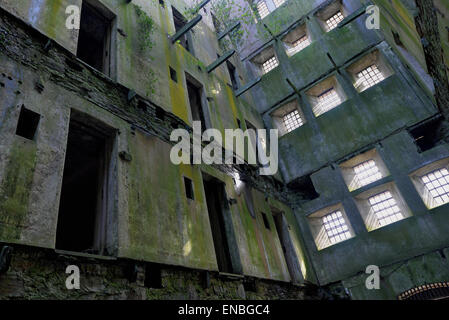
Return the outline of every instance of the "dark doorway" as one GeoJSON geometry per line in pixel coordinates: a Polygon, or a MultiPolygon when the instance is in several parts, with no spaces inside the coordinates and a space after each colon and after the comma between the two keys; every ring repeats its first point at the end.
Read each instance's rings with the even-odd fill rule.
{"type": "Polygon", "coordinates": [[[186,74],[188,94],[192,116],[192,120],[201,122],[202,131],[206,130],[207,126],[203,109],[203,87],[195,80],[190,76],[186,74]]]}
{"type": "Polygon", "coordinates": [[[204,174],[203,173],[204,189],[206,196],[207,205],[216,255],[218,267],[220,272],[238,274],[242,273],[240,259],[233,229],[229,206],[227,199],[224,183],[208,175],[204,174]]]}
{"type": "MultiPolygon", "coordinates": [[[[175,29],[176,32],[180,31],[187,23],[187,21],[185,18],[176,8],[172,7],[173,17],[175,29]]],[[[181,45],[188,51],[192,51],[190,50],[189,39],[188,34],[184,34],[179,40],[181,45]]]]}
{"type": "Polygon", "coordinates": [[[271,209],[275,223],[276,229],[282,248],[283,253],[292,282],[297,283],[301,282],[303,278],[301,272],[299,261],[297,257],[293,243],[290,237],[289,228],[288,224],[285,217],[283,213],[275,208],[271,208],[271,209]]]}
{"type": "Polygon", "coordinates": [[[104,255],[112,253],[106,251],[108,218],[112,211],[111,205],[112,197],[110,196],[111,174],[110,164],[115,132],[102,124],[82,114],[73,112],[70,121],[66,154],[59,211],[56,241],[56,249],[104,255]]]}
{"type": "Polygon", "coordinates": [[[84,0],[82,6],[80,26],[77,53],[77,57],[94,68],[110,76],[111,48],[111,18],[112,14],[106,15],[104,11],[85,0],[84,0]]]}

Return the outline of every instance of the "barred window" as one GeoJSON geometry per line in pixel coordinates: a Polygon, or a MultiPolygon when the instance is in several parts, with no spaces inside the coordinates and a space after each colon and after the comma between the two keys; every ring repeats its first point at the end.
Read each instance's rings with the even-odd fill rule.
{"type": "Polygon", "coordinates": [[[332,89],[327,90],[317,97],[318,99],[318,103],[314,106],[313,110],[315,115],[318,116],[334,108],[342,103],[342,101],[336,90],[334,88],[330,88],[332,89]]]}
{"type": "Polygon", "coordinates": [[[263,74],[265,74],[277,67],[279,63],[278,62],[276,56],[273,56],[267,60],[262,64],[262,68],[263,74]]]}
{"type": "Polygon", "coordinates": [[[340,22],[344,20],[344,17],[341,11],[338,11],[338,12],[328,19],[326,20],[327,30],[328,31],[330,31],[337,27],[340,22]]]}
{"type": "Polygon", "coordinates": [[[403,219],[404,217],[396,201],[392,195],[390,191],[386,191],[379,194],[373,196],[369,198],[369,202],[372,210],[376,216],[377,220],[381,227],[388,225],[403,219]]]}
{"type": "Polygon", "coordinates": [[[371,87],[384,80],[385,78],[378,68],[377,65],[371,65],[357,74],[356,88],[360,88],[362,91],[367,89],[371,87]]]}
{"type": "Polygon", "coordinates": [[[264,0],[262,0],[257,3],[258,14],[259,13],[261,19],[262,19],[269,15],[270,12],[266,3],[264,0]]]}
{"type": "Polygon", "coordinates": [[[283,118],[283,122],[285,130],[285,133],[288,133],[303,125],[305,123],[304,122],[298,110],[294,110],[294,111],[287,113],[283,118]]]}
{"type": "Polygon", "coordinates": [[[369,160],[361,163],[354,167],[353,168],[355,175],[355,182],[358,188],[362,187],[369,184],[382,178],[382,175],[374,160],[369,160]]]}
{"type": "Polygon", "coordinates": [[[291,47],[288,48],[287,53],[290,57],[291,56],[307,47],[308,46],[310,45],[310,41],[307,35],[305,35],[293,43],[291,47]]]}
{"type": "Polygon", "coordinates": [[[330,242],[332,244],[338,243],[351,238],[351,234],[344,218],[340,210],[337,210],[327,215],[322,218],[323,225],[330,242]]]}
{"type": "Polygon", "coordinates": [[[435,207],[440,206],[449,202],[449,171],[445,168],[441,168],[443,169],[438,169],[431,172],[425,175],[421,178],[426,188],[435,201],[435,207]]]}
{"type": "Polygon", "coordinates": [[[273,0],[274,3],[276,7],[278,7],[282,5],[285,1],[286,0],[273,0]]]}

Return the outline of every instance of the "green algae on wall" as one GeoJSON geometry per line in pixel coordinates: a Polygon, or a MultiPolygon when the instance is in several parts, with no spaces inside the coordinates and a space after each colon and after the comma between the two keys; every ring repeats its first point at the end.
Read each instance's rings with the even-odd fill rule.
{"type": "Polygon", "coordinates": [[[27,215],[28,203],[34,172],[36,161],[36,145],[32,142],[24,140],[20,142],[19,138],[14,143],[12,147],[9,162],[6,169],[5,179],[0,189],[0,238],[5,241],[10,240],[19,240],[23,221],[27,215]]]}

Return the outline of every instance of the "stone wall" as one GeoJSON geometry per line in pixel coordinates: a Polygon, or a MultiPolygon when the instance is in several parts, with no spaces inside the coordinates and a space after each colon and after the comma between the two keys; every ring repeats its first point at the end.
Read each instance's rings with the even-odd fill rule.
{"type": "Polygon", "coordinates": [[[67,255],[49,250],[28,247],[14,246],[9,272],[0,275],[0,299],[129,299],[136,300],[159,299],[178,299],[182,300],[211,299],[313,299],[333,298],[330,294],[321,289],[311,286],[294,286],[288,283],[277,282],[244,278],[233,278],[215,273],[160,265],[155,268],[160,270],[161,280],[161,288],[151,288],[145,279],[151,271],[146,271],[145,265],[128,260],[104,260],[91,257],[67,255]],[[80,270],[80,290],[68,290],[65,285],[66,279],[69,275],[64,272],[69,265],[77,265],[80,270]]]}

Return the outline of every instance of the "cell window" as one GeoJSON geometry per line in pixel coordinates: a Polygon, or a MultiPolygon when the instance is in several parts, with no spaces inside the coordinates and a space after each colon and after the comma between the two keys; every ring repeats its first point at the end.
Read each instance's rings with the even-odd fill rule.
{"type": "Polygon", "coordinates": [[[363,162],[354,167],[353,168],[357,185],[358,188],[362,187],[378,180],[382,178],[382,175],[374,160],[369,160],[364,162],[363,162]]]}
{"type": "Polygon", "coordinates": [[[194,200],[194,191],[193,184],[192,180],[186,177],[184,177],[185,193],[187,198],[193,200],[194,200]]]}
{"type": "Polygon", "coordinates": [[[362,91],[367,89],[371,87],[384,80],[385,78],[378,68],[377,65],[373,65],[359,72],[357,75],[356,87],[358,88],[360,87],[362,91]]]}
{"type": "Polygon", "coordinates": [[[279,64],[277,59],[276,56],[273,56],[267,60],[262,64],[262,68],[263,74],[265,74],[276,68],[279,64]]]}
{"type": "Polygon", "coordinates": [[[29,140],[34,140],[35,135],[37,130],[40,119],[40,115],[37,113],[23,107],[22,106],[20,113],[18,123],[16,130],[16,135],[20,136],[29,140]]]}
{"type": "Polygon", "coordinates": [[[303,125],[304,125],[304,120],[302,119],[300,114],[298,110],[294,110],[294,111],[287,113],[283,118],[283,123],[285,130],[286,133],[288,133],[303,125]]]}
{"type": "Polygon", "coordinates": [[[284,3],[285,3],[285,0],[273,0],[274,4],[275,4],[276,8],[279,7],[284,3]]]}
{"type": "Polygon", "coordinates": [[[449,171],[445,168],[441,168],[443,169],[438,169],[431,172],[425,175],[421,178],[423,183],[435,202],[435,207],[443,205],[449,202],[449,171]]]}
{"type": "Polygon", "coordinates": [[[317,116],[329,111],[342,103],[342,101],[336,90],[334,88],[330,88],[332,89],[327,90],[317,97],[318,98],[318,102],[314,108],[314,114],[317,116]]]}
{"type": "Polygon", "coordinates": [[[388,225],[403,219],[404,217],[396,201],[390,191],[386,191],[379,194],[373,196],[368,199],[371,209],[374,213],[381,227],[388,225]]]}
{"type": "Polygon", "coordinates": [[[351,234],[341,211],[337,210],[323,217],[322,216],[322,221],[324,229],[328,237],[331,244],[335,244],[351,238],[351,234]]]}
{"type": "Polygon", "coordinates": [[[269,15],[270,12],[266,3],[262,0],[257,3],[257,8],[260,18],[262,19],[269,15]]]}
{"type": "Polygon", "coordinates": [[[341,11],[338,11],[338,12],[328,19],[326,21],[327,30],[328,32],[332,30],[337,27],[340,22],[344,20],[344,17],[341,11]]]}
{"type": "Polygon", "coordinates": [[[291,56],[302,50],[308,46],[309,46],[311,42],[310,41],[307,35],[305,35],[293,43],[291,47],[288,48],[287,53],[290,57],[291,56]]]}

